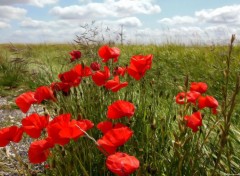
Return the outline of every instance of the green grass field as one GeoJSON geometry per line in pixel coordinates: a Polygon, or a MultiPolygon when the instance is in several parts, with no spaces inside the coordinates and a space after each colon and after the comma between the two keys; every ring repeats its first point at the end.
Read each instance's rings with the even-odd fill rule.
{"type": "MultiPolygon", "coordinates": [[[[112,69],[116,66],[126,66],[133,55],[141,55],[154,54],[152,68],[146,72],[145,76],[139,81],[127,78],[129,85],[118,92],[113,93],[95,85],[90,78],[86,78],[78,87],[71,89],[71,95],[67,97],[57,93],[57,103],[47,101],[44,105],[52,117],[60,114],[69,112],[75,118],[79,115],[92,121],[95,125],[106,119],[107,108],[113,101],[121,99],[132,102],[136,108],[134,116],[130,120],[122,119],[118,121],[128,125],[134,132],[133,136],[120,150],[136,157],[140,162],[140,168],[132,175],[190,175],[211,175],[240,174],[240,96],[238,92],[240,86],[237,81],[240,74],[240,46],[233,46],[233,51],[228,45],[224,46],[189,46],[170,44],[166,45],[116,45],[121,51],[119,62],[108,65],[112,69]],[[218,115],[212,115],[209,109],[203,110],[203,124],[198,132],[194,133],[186,127],[186,123],[182,120],[185,115],[190,115],[194,110],[194,105],[177,105],[174,99],[178,93],[187,91],[191,82],[205,82],[208,86],[207,94],[215,97],[219,103],[218,115]]],[[[17,96],[26,91],[33,91],[41,85],[49,85],[53,82],[58,81],[58,74],[68,70],[78,63],[89,65],[94,61],[102,62],[97,53],[100,45],[92,45],[88,46],[77,44],[55,44],[17,45],[1,44],[0,49],[0,96],[10,96],[14,100],[17,96]],[[69,52],[75,49],[82,51],[82,58],[76,62],[70,63],[69,52]]],[[[105,157],[97,148],[93,141],[86,138],[81,138],[76,142],[72,141],[64,147],[57,146],[52,151],[52,156],[48,161],[51,167],[38,175],[111,175],[105,165],[105,157]]],[[[87,133],[97,140],[103,135],[95,127],[87,133]]],[[[29,170],[34,168],[28,163],[29,170]]],[[[11,108],[18,108],[14,104],[11,108]]],[[[5,124],[1,124],[1,129],[5,124]]]]}

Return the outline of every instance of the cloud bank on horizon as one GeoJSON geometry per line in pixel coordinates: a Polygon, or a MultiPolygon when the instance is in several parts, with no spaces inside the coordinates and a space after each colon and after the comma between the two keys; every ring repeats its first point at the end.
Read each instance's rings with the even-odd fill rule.
{"type": "Polygon", "coordinates": [[[232,33],[240,36],[240,3],[234,3],[234,0],[226,2],[222,0],[213,0],[211,5],[198,2],[200,1],[183,0],[180,4],[177,0],[167,3],[162,0],[74,0],[0,0],[0,43],[18,42],[19,43],[71,42],[79,35],[84,32],[83,26],[95,22],[93,26],[99,28],[103,33],[109,31],[106,35],[109,40],[116,41],[119,33],[123,28],[125,42],[134,43],[164,43],[168,42],[192,44],[194,43],[199,44],[224,43],[228,42],[232,33]]]}

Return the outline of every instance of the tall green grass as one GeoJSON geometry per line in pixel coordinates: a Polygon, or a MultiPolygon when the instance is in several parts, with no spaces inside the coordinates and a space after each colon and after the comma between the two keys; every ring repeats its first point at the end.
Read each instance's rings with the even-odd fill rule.
{"type": "MultiPolygon", "coordinates": [[[[107,107],[116,100],[121,99],[132,102],[136,107],[136,112],[131,120],[119,120],[126,124],[134,131],[134,135],[120,150],[135,156],[140,160],[140,168],[134,175],[207,175],[240,174],[240,145],[239,98],[239,94],[236,94],[231,118],[227,122],[223,112],[225,102],[231,102],[237,86],[236,81],[240,71],[240,46],[235,46],[229,55],[229,46],[195,46],[173,45],[120,45],[121,55],[116,65],[108,65],[112,67],[127,65],[131,56],[139,54],[154,54],[152,67],[139,82],[127,77],[129,86],[116,93],[110,92],[101,87],[97,87],[90,78],[83,79],[79,87],[71,89],[71,94],[67,97],[60,93],[56,95],[59,102],[45,105],[52,117],[62,113],[71,113],[74,118],[80,117],[89,119],[96,124],[106,119],[107,107]],[[214,96],[220,103],[220,113],[214,117],[209,110],[205,110],[203,124],[199,132],[193,133],[183,125],[181,117],[192,112],[194,107],[190,106],[182,107],[175,103],[175,97],[178,92],[187,91],[190,82],[205,81],[209,88],[207,94],[214,96]]],[[[99,151],[94,143],[87,138],[81,138],[76,142],[72,141],[65,147],[55,147],[52,156],[49,160],[50,167],[42,175],[87,175],[111,175],[105,165],[105,156],[99,151]]],[[[69,63],[68,52],[74,49],[82,49],[82,45],[30,45],[29,47],[17,46],[25,48],[19,55],[28,60],[26,76],[29,81],[20,82],[19,86],[26,83],[26,90],[33,89],[40,85],[48,85],[52,82],[58,80],[57,74],[73,67],[74,63],[69,63]],[[29,74],[33,68],[37,74],[33,75],[29,74]]],[[[96,60],[100,61],[97,55],[98,45],[82,51],[87,55],[77,62],[87,65],[96,60]]],[[[94,128],[89,131],[89,135],[97,139],[102,136],[98,129],[94,128]]],[[[13,55],[5,46],[1,46],[8,55],[13,55]]]]}

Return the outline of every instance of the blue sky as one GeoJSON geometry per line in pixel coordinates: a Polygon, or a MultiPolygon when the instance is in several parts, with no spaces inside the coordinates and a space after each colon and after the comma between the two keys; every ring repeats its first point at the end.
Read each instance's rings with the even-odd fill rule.
{"type": "Polygon", "coordinates": [[[85,31],[81,26],[95,21],[93,27],[97,27],[100,33],[108,40],[119,41],[120,26],[123,26],[125,39],[125,43],[162,43],[167,42],[192,43],[200,43],[207,44],[227,42],[232,34],[240,35],[240,3],[235,0],[212,0],[207,2],[202,0],[173,0],[169,1],[163,0],[0,0],[0,43],[7,43],[11,42],[26,43],[61,42],[72,42],[76,35],[80,35],[85,31]],[[105,32],[108,27],[110,31],[105,32]]]}

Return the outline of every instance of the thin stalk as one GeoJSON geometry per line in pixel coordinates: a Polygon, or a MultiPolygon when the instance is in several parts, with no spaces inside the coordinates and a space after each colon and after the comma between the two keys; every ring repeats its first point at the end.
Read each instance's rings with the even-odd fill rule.
{"type": "Polygon", "coordinates": [[[80,130],[81,131],[90,139],[99,147],[101,148],[104,153],[105,156],[108,156],[110,154],[108,152],[104,150],[105,149],[100,146],[102,145],[99,145],[95,139],[89,135],[89,134],[76,124],[76,125],[80,130]]]}
{"type": "Polygon", "coordinates": [[[31,171],[29,169],[22,160],[16,149],[12,143],[10,141],[10,145],[16,157],[16,158],[22,167],[26,169],[23,169],[23,170],[27,169],[26,170],[27,174],[25,175],[31,175],[31,171]]]}
{"type": "Polygon", "coordinates": [[[98,147],[99,145],[95,139],[89,135],[89,134],[76,124],[76,125],[79,129],[81,131],[90,139],[93,141],[94,141],[94,142],[98,147]]]}
{"type": "Polygon", "coordinates": [[[89,175],[86,170],[84,166],[83,166],[81,161],[80,161],[78,157],[76,157],[80,166],[81,170],[82,169],[84,176],[89,176],[89,175]]]}
{"type": "MultiPolygon", "coordinates": [[[[224,127],[222,128],[222,132],[220,142],[220,148],[217,154],[217,159],[215,163],[214,169],[212,175],[215,175],[217,169],[224,149],[228,142],[228,138],[227,138],[229,133],[231,122],[231,117],[236,104],[236,97],[239,92],[240,86],[240,76],[238,75],[237,77],[235,89],[232,94],[231,97],[230,101],[228,101],[229,94],[228,89],[229,84],[230,70],[231,58],[233,47],[233,43],[235,39],[235,35],[232,35],[231,41],[229,46],[229,50],[227,60],[227,67],[225,71],[225,84],[223,88],[223,98],[224,100],[222,104],[222,114],[224,118],[224,127]],[[229,108],[230,105],[230,110],[229,108]]],[[[230,161],[227,162],[230,163],[230,161]]],[[[228,159],[230,158],[229,156],[228,159]]]]}

